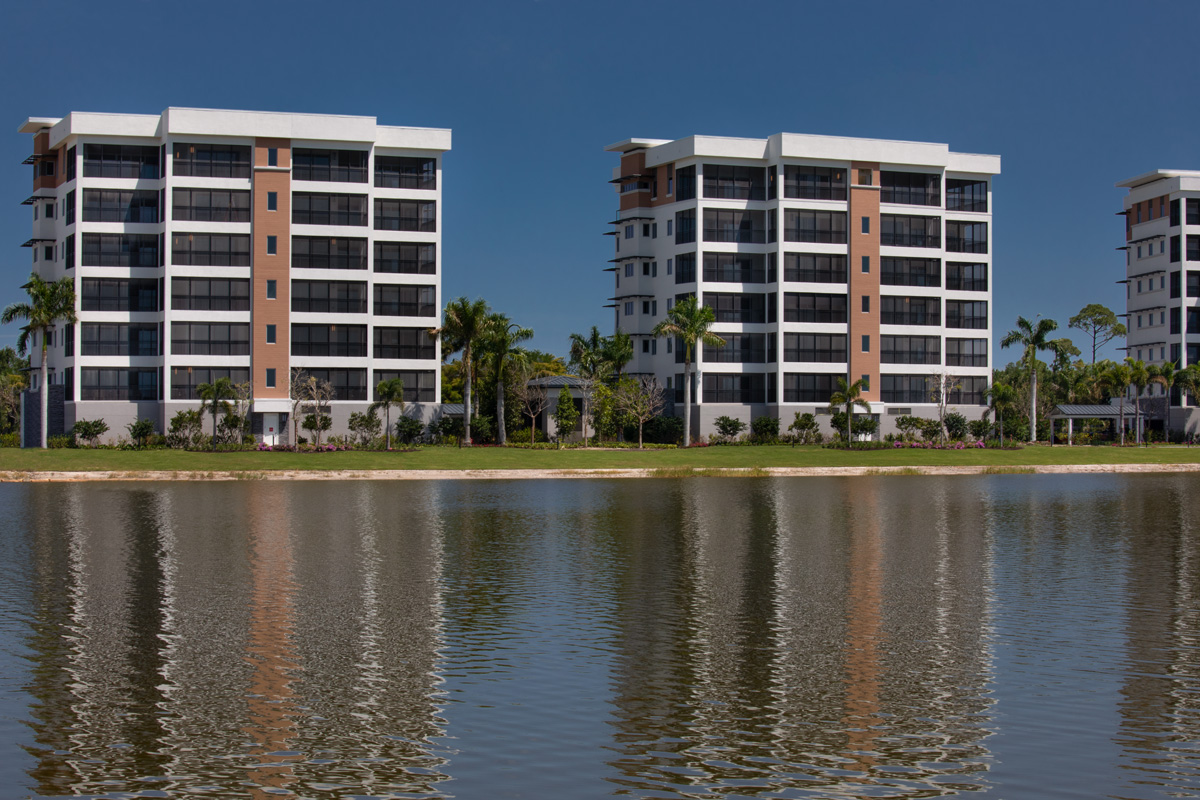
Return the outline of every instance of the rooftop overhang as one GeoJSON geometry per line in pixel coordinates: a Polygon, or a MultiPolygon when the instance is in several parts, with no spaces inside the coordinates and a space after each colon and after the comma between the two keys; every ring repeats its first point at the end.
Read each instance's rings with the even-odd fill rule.
{"type": "Polygon", "coordinates": [[[670,142],[671,140],[631,138],[616,143],[610,144],[603,149],[608,152],[619,152],[623,154],[642,149],[646,149],[670,142]]]}
{"type": "Polygon", "coordinates": [[[650,216],[631,216],[629,217],[621,218],[611,221],[606,224],[614,225],[618,225],[629,222],[636,221],[652,221],[657,218],[650,216]]]}
{"type": "Polygon", "coordinates": [[[35,134],[45,129],[49,129],[59,122],[61,118],[37,117],[30,117],[18,127],[18,132],[25,134],[35,134]]]}
{"type": "Polygon", "coordinates": [[[33,195],[20,202],[21,205],[32,205],[38,201],[47,200],[55,200],[55,195],[33,195]]]}
{"type": "Polygon", "coordinates": [[[1176,170],[1164,170],[1160,169],[1142,174],[1115,184],[1115,188],[1123,188],[1132,189],[1161,180],[1176,177],[1195,177],[1200,178],[1200,171],[1176,170]]]}
{"type": "Polygon", "coordinates": [[[35,237],[28,240],[21,245],[23,247],[33,247],[40,243],[46,243],[55,241],[54,239],[44,238],[39,238],[35,237]]]}

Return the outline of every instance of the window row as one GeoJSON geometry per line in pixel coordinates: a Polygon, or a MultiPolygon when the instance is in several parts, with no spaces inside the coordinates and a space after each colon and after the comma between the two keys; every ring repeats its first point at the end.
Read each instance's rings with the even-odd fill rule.
{"type": "Polygon", "coordinates": [[[85,322],[80,324],[80,353],[85,356],[157,356],[162,355],[160,343],[160,323],[101,323],[85,322]]]}
{"type": "Polygon", "coordinates": [[[161,367],[141,368],[93,368],[85,367],[80,370],[80,400],[141,401],[154,401],[161,400],[160,384],[161,367]]]}
{"type": "MultiPolygon", "coordinates": [[[[938,403],[940,396],[939,385],[940,381],[938,376],[919,375],[880,375],[880,400],[885,403],[938,403]]],[[[954,377],[954,388],[948,393],[947,402],[951,405],[985,405],[988,378],[980,376],[954,377]]]]}
{"type": "Polygon", "coordinates": [[[154,312],[162,310],[160,306],[160,279],[116,279],[84,278],[81,280],[80,309],[86,311],[154,312]]]}
{"type": "Polygon", "coordinates": [[[176,142],[172,149],[172,172],[173,176],[194,177],[244,178],[249,178],[251,174],[251,147],[243,145],[221,144],[203,144],[176,142]]]}
{"type": "MultiPolygon", "coordinates": [[[[103,189],[84,189],[83,194],[82,219],[87,222],[159,223],[160,192],[153,190],[128,191],[103,189]]],[[[73,191],[68,197],[68,208],[74,209],[73,191]]]]}
{"type": "Polygon", "coordinates": [[[83,177],[143,179],[158,179],[160,175],[160,148],[156,146],[149,146],[85,143],[84,149],[83,177]]]}

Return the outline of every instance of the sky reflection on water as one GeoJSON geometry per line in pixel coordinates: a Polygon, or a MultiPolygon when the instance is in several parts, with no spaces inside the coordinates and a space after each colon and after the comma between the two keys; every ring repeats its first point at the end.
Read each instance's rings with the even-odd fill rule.
{"type": "Polygon", "coordinates": [[[971,793],[1013,797],[1163,797],[1200,792],[1200,588],[1197,584],[1197,477],[1179,476],[1037,476],[577,481],[0,485],[0,502],[11,525],[0,536],[0,782],[35,797],[929,797],[971,793]]]}

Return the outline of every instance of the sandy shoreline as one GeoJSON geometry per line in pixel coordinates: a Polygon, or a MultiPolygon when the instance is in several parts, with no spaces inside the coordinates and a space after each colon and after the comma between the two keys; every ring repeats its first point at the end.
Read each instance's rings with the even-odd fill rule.
{"type": "Polygon", "coordinates": [[[0,482],[61,482],[303,480],[325,481],[336,480],[464,480],[565,479],[685,477],[830,477],[905,475],[1070,474],[1131,473],[1175,473],[1200,472],[1200,464],[1110,464],[1106,465],[951,466],[805,467],[642,469],[631,468],[595,469],[395,470],[244,470],[220,471],[0,471],[0,482]]]}

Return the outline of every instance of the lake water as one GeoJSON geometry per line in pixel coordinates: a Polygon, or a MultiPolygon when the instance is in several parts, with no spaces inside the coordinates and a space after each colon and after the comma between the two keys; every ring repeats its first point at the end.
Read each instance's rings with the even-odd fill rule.
{"type": "Polygon", "coordinates": [[[749,479],[0,485],[0,793],[3,797],[582,798],[854,798],[982,795],[1010,798],[1165,798],[1200,794],[1200,477],[1131,475],[749,479]]]}

